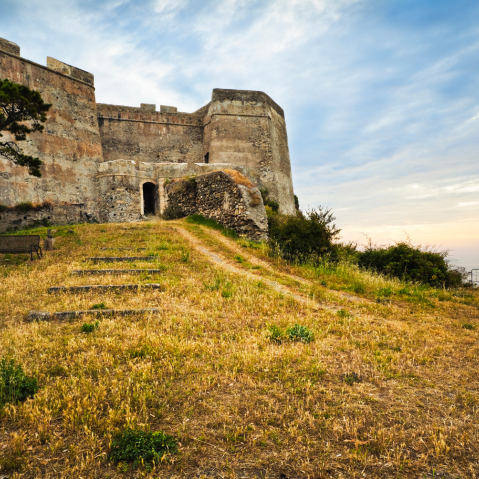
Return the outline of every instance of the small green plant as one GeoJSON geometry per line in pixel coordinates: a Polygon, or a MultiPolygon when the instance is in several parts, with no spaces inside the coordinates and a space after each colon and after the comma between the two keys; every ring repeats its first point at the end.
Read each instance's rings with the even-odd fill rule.
{"type": "Polygon", "coordinates": [[[204,283],[204,285],[205,289],[211,291],[215,291],[219,290],[221,283],[221,279],[216,277],[213,283],[208,285],[209,284],[204,283]]]}
{"type": "Polygon", "coordinates": [[[312,331],[308,327],[297,324],[292,327],[287,329],[286,333],[291,341],[298,341],[302,342],[307,343],[314,341],[314,335],[312,331]]]}
{"type": "Polygon", "coordinates": [[[177,446],[178,440],[173,436],[165,434],[161,431],[155,432],[146,432],[139,430],[129,428],[113,437],[111,445],[110,460],[121,463],[131,463],[135,466],[142,464],[149,466],[159,465],[168,455],[176,453],[178,449],[177,446]]]}
{"type": "Polygon", "coordinates": [[[182,255],[181,261],[184,263],[188,263],[190,256],[190,252],[187,250],[183,250],[182,255]]]}
{"type": "Polygon", "coordinates": [[[222,297],[225,298],[231,298],[233,296],[233,292],[232,290],[228,288],[224,288],[221,293],[222,297]]]}
{"type": "Polygon", "coordinates": [[[92,332],[99,327],[99,322],[97,321],[94,323],[84,323],[81,328],[82,332],[86,333],[90,333],[92,332]]]}
{"type": "Polygon", "coordinates": [[[143,358],[154,355],[156,352],[155,348],[153,348],[149,345],[147,344],[136,348],[132,349],[129,350],[129,354],[131,358],[143,358]]]}
{"type": "Polygon", "coordinates": [[[351,315],[348,311],[344,309],[339,309],[341,310],[336,311],[337,316],[344,319],[347,318],[351,317],[351,315]]]}
{"type": "Polygon", "coordinates": [[[355,383],[363,382],[362,381],[357,373],[353,372],[349,372],[351,373],[346,373],[342,375],[342,381],[349,385],[353,385],[355,383]]]}
{"type": "Polygon", "coordinates": [[[8,360],[3,357],[0,361],[0,407],[3,407],[6,402],[13,402],[24,401],[28,398],[32,398],[38,390],[37,379],[26,375],[21,365],[15,363],[14,359],[8,360]]]}
{"type": "Polygon", "coordinates": [[[245,259],[240,255],[235,255],[235,257],[234,258],[237,263],[244,263],[245,259]]]}
{"type": "Polygon", "coordinates": [[[473,325],[469,323],[466,323],[462,325],[462,328],[465,329],[469,330],[473,330],[475,329],[474,325],[473,325]]]}
{"type": "Polygon", "coordinates": [[[91,309],[100,310],[108,309],[108,307],[102,302],[103,303],[99,303],[92,305],[91,309]]]}
{"type": "Polygon", "coordinates": [[[284,340],[285,335],[282,329],[275,325],[272,325],[268,327],[268,333],[267,337],[270,341],[279,344],[284,340]]]}

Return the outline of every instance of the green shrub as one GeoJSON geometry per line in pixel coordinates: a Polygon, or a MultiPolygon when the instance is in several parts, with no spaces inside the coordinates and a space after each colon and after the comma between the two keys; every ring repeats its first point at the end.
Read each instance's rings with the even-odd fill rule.
{"type": "Polygon", "coordinates": [[[307,262],[312,260],[317,262],[321,256],[334,254],[338,250],[338,246],[333,245],[333,240],[338,237],[340,231],[333,222],[335,218],[329,209],[319,206],[318,208],[308,211],[306,214],[298,211],[296,215],[285,215],[273,214],[268,217],[270,239],[268,244],[270,253],[278,252],[281,257],[290,261],[296,261],[302,263],[307,262]]]}
{"type": "Polygon", "coordinates": [[[147,466],[158,465],[167,455],[176,453],[178,440],[174,436],[167,435],[160,431],[156,432],[146,432],[129,428],[121,433],[114,436],[112,440],[109,459],[116,462],[121,462],[132,463],[136,466],[142,464],[147,466]]]}
{"type": "Polygon", "coordinates": [[[314,335],[312,331],[308,327],[299,325],[300,324],[296,324],[292,327],[287,329],[286,333],[291,341],[298,341],[302,342],[307,343],[314,341],[314,335]]]}
{"type": "Polygon", "coordinates": [[[176,203],[169,203],[164,210],[161,216],[163,220],[173,220],[181,218],[185,216],[185,215],[181,207],[176,203]]]}
{"type": "Polygon", "coordinates": [[[182,257],[181,259],[183,263],[188,263],[190,255],[190,252],[187,250],[183,250],[182,253],[182,257]]]}
{"type": "Polygon", "coordinates": [[[3,407],[5,403],[10,402],[24,401],[28,398],[32,398],[38,390],[37,379],[34,377],[30,377],[25,374],[21,365],[19,364],[16,365],[14,359],[8,360],[4,358],[0,360],[0,407],[3,407]]]}
{"type": "Polygon", "coordinates": [[[275,325],[272,325],[268,327],[268,333],[267,338],[272,342],[280,344],[284,339],[284,333],[279,327],[275,325]]]}
{"type": "Polygon", "coordinates": [[[469,330],[473,330],[475,329],[474,325],[473,325],[469,323],[466,323],[462,325],[462,328],[465,329],[469,330]]]}
{"type": "Polygon", "coordinates": [[[264,205],[270,207],[273,212],[278,213],[279,207],[279,203],[276,201],[269,198],[269,192],[267,188],[263,188],[259,190],[262,196],[264,205]]]}
{"type": "Polygon", "coordinates": [[[448,252],[436,252],[420,246],[413,246],[410,242],[404,241],[390,246],[379,246],[369,244],[365,251],[357,253],[359,266],[383,274],[400,278],[405,281],[417,282],[433,286],[456,287],[461,286],[465,278],[465,272],[460,269],[453,269],[447,260],[448,252]]]}
{"type": "Polygon", "coordinates": [[[97,321],[94,323],[84,323],[81,328],[82,332],[86,333],[90,333],[92,332],[99,327],[99,322],[97,321]]]}

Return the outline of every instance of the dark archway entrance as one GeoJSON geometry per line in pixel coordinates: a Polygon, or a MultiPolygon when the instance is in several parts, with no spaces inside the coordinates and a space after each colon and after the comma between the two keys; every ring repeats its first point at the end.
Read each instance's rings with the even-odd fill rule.
{"type": "Polygon", "coordinates": [[[149,182],[143,184],[143,203],[144,215],[150,215],[155,214],[156,192],[156,184],[149,182]]]}

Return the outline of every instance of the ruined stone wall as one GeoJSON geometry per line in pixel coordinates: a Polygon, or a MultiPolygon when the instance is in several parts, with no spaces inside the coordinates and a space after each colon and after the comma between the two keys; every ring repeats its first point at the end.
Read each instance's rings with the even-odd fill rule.
{"type": "Polygon", "coordinates": [[[203,162],[203,117],[193,114],[176,112],[174,107],[162,107],[160,112],[147,108],[137,108],[102,104],[98,104],[98,121],[101,134],[104,159],[108,161],[120,159],[125,159],[150,163],[159,163],[163,162],[176,163],[184,163],[203,162]]]}
{"type": "Polygon", "coordinates": [[[0,233],[4,233],[13,230],[19,230],[34,225],[48,224],[63,225],[78,223],[86,220],[84,213],[85,212],[84,205],[80,204],[59,204],[41,208],[36,211],[19,211],[14,209],[10,209],[0,212],[0,233]]]}
{"type": "MultiPolygon", "coordinates": [[[[3,44],[0,44],[0,78],[6,78],[40,92],[44,101],[53,104],[48,113],[44,132],[29,135],[27,141],[18,143],[25,153],[41,159],[43,163],[41,167],[42,178],[30,176],[26,168],[15,165],[4,158],[0,158],[0,204],[11,206],[27,201],[39,203],[49,199],[55,204],[82,204],[85,211],[96,212],[97,198],[95,179],[98,164],[103,161],[96,109],[93,75],[84,72],[82,79],[74,78],[68,75],[68,70],[78,77],[82,71],[56,61],[54,66],[63,72],[43,66],[1,50],[3,44]]],[[[57,220],[52,217],[52,222],[62,222],[61,218],[57,220]]],[[[11,139],[6,134],[3,139],[11,139]]]]}
{"type": "Polygon", "coordinates": [[[178,204],[185,215],[197,213],[214,220],[226,227],[255,240],[263,240],[268,238],[268,227],[266,213],[259,190],[245,177],[235,171],[214,171],[197,177],[193,180],[186,179],[174,182],[166,187],[168,198],[168,204],[178,204]]]}
{"type": "Polygon", "coordinates": [[[252,91],[226,90],[215,89],[205,119],[204,150],[209,156],[209,164],[233,164],[247,167],[251,178],[257,185],[268,189],[270,198],[278,201],[282,213],[293,214],[295,210],[287,136],[283,110],[267,95],[262,92],[252,91]]]}

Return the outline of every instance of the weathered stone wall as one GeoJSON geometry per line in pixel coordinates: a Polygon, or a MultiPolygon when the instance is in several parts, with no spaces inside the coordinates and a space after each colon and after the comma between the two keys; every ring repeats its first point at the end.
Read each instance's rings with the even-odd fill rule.
{"type": "Polygon", "coordinates": [[[215,89],[205,118],[204,147],[209,156],[209,163],[231,164],[245,166],[251,171],[251,179],[260,187],[268,188],[270,199],[278,201],[282,213],[293,214],[295,210],[287,136],[283,110],[264,92],[215,89]]]}
{"type": "Polygon", "coordinates": [[[178,204],[185,215],[197,213],[214,220],[226,227],[255,240],[267,239],[268,233],[267,216],[259,190],[245,177],[236,172],[215,171],[197,177],[193,179],[185,179],[177,181],[167,186],[168,204],[178,204]]]}
{"type": "Polygon", "coordinates": [[[97,177],[99,194],[99,203],[98,214],[100,222],[110,223],[135,221],[141,218],[141,179],[138,174],[135,163],[130,160],[116,160],[118,161],[105,162],[100,165],[97,177]]]}
{"type": "Polygon", "coordinates": [[[28,211],[24,212],[11,209],[6,211],[0,212],[0,234],[12,230],[18,230],[34,224],[47,224],[64,225],[77,223],[86,221],[84,204],[58,204],[42,208],[37,211],[28,211]]]}
{"type": "MultiPolygon", "coordinates": [[[[19,57],[4,49],[0,54],[0,78],[6,78],[40,92],[44,100],[52,105],[48,113],[44,133],[37,132],[28,136],[28,140],[18,143],[25,153],[41,159],[43,163],[41,167],[42,178],[37,178],[29,175],[27,169],[16,165],[4,158],[0,158],[0,203],[10,206],[27,201],[38,203],[49,200],[56,204],[83,204],[86,211],[95,213],[97,208],[97,195],[95,178],[98,164],[103,161],[96,109],[93,75],[83,72],[82,79],[75,78],[82,71],[73,67],[66,68],[62,71],[55,71],[49,68],[19,57]]],[[[59,223],[63,221],[63,217],[55,218],[56,212],[61,210],[54,209],[52,222],[59,223]]],[[[61,62],[56,61],[56,68],[62,70],[61,62]]],[[[6,134],[3,139],[11,139],[6,134]]],[[[0,49],[5,48],[0,42],[0,49]]]]}
{"type": "Polygon", "coordinates": [[[137,108],[102,104],[98,104],[98,121],[101,134],[104,159],[108,161],[120,159],[125,159],[150,163],[166,162],[173,163],[186,163],[203,162],[203,117],[193,114],[175,112],[176,108],[162,106],[160,112],[145,108],[137,108]]]}

